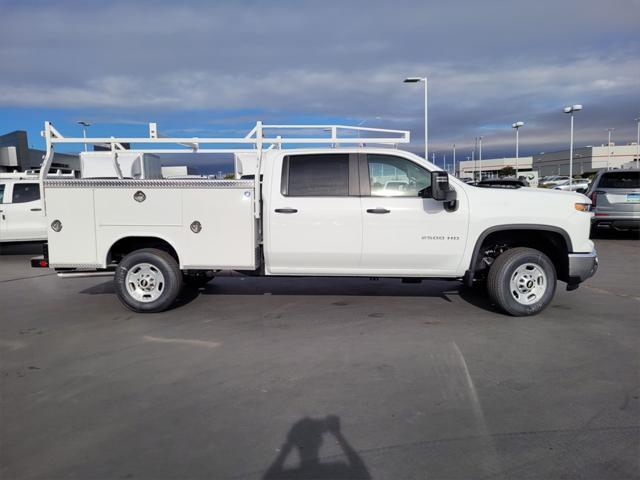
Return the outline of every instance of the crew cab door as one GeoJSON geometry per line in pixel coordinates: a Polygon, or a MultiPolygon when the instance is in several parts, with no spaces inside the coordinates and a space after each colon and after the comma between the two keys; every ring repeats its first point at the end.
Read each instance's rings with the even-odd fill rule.
{"type": "Polygon", "coordinates": [[[37,182],[18,182],[13,184],[10,201],[11,202],[3,204],[2,209],[6,224],[6,239],[15,241],[46,240],[46,221],[42,214],[42,209],[39,185],[37,182]]]}
{"type": "Polygon", "coordinates": [[[459,190],[456,211],[447,211],[443,202],[421,197],[419,192],[431,186],[431,173],[422,166],[406,158],[391,154],[361,154],[360,159],[361,196],[363,220],[363,247],[361,267],[365,273],[380,275],[456,275],[465,249],[468,227],[468,205],[466,196],[459,190]]]}
{"type": "Polygon", "coordinates": [[[358,155],[345,153],[329,153],[325,154],[310,154],[288,155],[275,162],[269,201],[265,215],[269,222],[267,233],[268,241],[265,253],[268,273],[272,274],[327,275],[352,274],[356,272],[360,260],[362,241],[361,203],[358,194],[358,155]]]}

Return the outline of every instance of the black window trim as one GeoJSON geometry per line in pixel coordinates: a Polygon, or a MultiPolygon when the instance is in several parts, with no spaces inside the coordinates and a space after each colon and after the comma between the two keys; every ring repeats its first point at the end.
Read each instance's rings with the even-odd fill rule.
{"type": "Polygon", "coordinates": [[[358,154],[341,152],[317,152],[319,153],[299,154],[291,154],[283,156],[281,178],[281,187],[280,192],[282,196],[294,198],[339,198],[360,197],[360,191],[359,186],[360,182],[358,168],[358,154]],[[295,156],[311,156],[314,155],[347,155],[349,168],[348,191],[348,195],[295,195],[289,194],[289,179],[290,157],[295,156]]]}

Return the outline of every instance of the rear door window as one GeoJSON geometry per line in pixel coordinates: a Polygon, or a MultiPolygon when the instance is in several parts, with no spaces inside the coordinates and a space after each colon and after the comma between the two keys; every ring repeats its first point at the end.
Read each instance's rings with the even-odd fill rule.
{"type": "Polygon", "coordinates": [[[35,201],[40,199],[39,184],[35,183],[17,183],[13,185],[12,203],[25,203],[35,201]]]}
{"type": "Polygon", "coordinates": [[[349,196],[349,178],[350,163],[348,154],[312,154],[310,155],[292,155],[285,157],[283,168],[283,194],[289,196],[349,196]]]}
{"type": "Polygon", "coordinates": [[[604,174],[601,178],[599,183],[598,188],[611,189],[636,189],[640,188],[640,172],[625,172],[621,171],[619,172],[612,172],[604,174]]]}

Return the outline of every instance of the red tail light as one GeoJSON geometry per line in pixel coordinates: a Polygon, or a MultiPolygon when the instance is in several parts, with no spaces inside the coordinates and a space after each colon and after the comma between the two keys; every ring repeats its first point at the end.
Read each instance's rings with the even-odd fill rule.
{"type": "Polygon", "coordinates": [[[597,203],[597,196],[600,194],[605,194],[606,192],[598,190],[596,190],[591,194],[592,208],[592,209],[596,207],[597,203]]]}

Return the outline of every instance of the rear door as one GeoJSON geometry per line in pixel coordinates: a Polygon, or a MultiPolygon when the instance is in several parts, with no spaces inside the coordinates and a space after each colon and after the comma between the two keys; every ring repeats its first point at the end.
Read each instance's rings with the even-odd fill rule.
{"type": "Polygon", "coordinates": [[[268,211],[268,247],[265,252],[269,274],[306,274],[327,275],[352,274],[356,272],[360,260],[362,241],[361,203],[358,194],[358,176],[357,155],[345,153],[288,155],[275,162],[268,211]]]}
{"type": "Polygon", "coordinates": [[[39,184],[36,182],[15,182],[13,186],[10,203],[6,203],[3,207],[7,225],[7,237],[12,240],[17,241],[42,240],[46,239],[46,223],[42,213],[39,184]]]}

